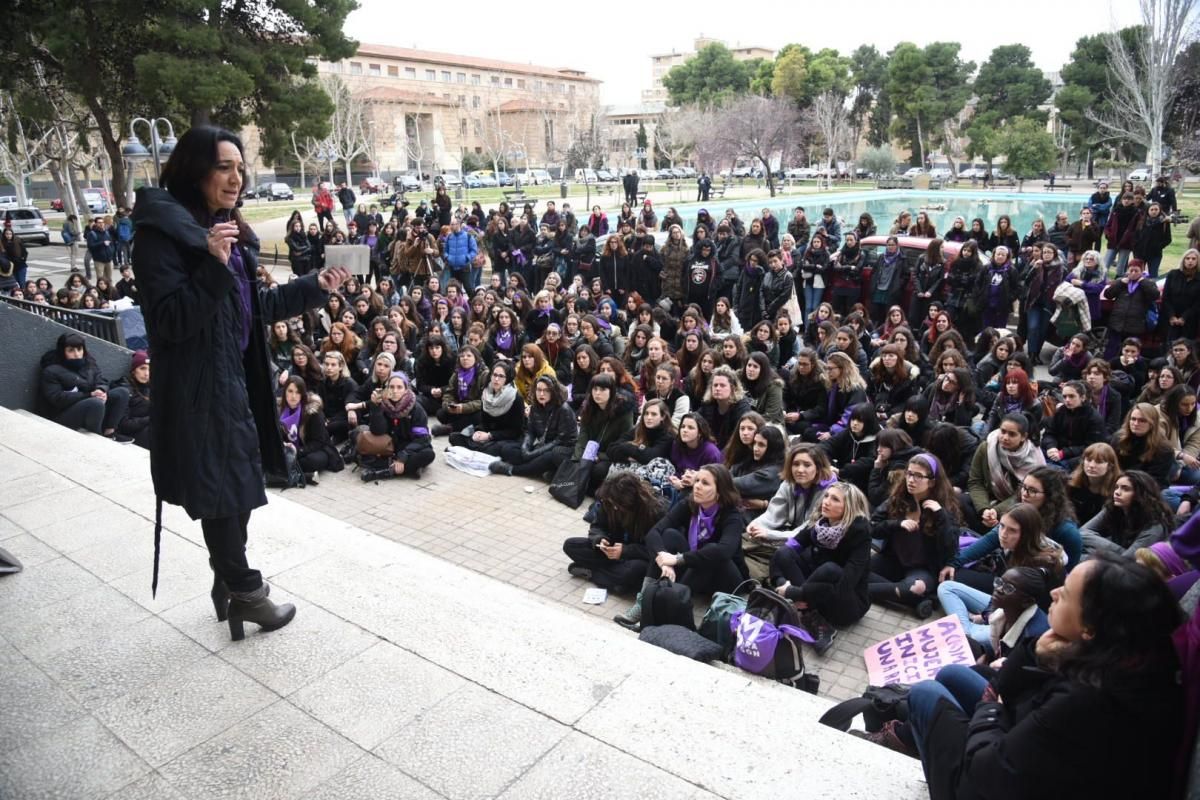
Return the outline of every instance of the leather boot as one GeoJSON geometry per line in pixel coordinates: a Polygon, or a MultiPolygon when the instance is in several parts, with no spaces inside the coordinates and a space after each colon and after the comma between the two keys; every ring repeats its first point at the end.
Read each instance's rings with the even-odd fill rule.
{"type": "Polygon", "coordinates": [[[637,595],[633,605],[625,612],[612,617],[615,623],[635,632],[640,632],[641,628],[642,612],[642,604],[644,589],[656,580],[648,577],[644,579],[642,589],[637,595]]]}
{"type": "Polygon", "coordinates": [[[231,593],[228,608],[228,620],[232,640],[239,641],[245,637],[243,622],[248,621],[259,625],[263,631],[272,631],[284,627],[294,618],[296,611],[295,605],[288,603],[276,605],[268,597],[268,589],[266,583],[257,590],[249,593],[231,593]]]}
{"type": "Polygon", "coordinates": [[[388,466],[376,468],[365,468],[361,471],[360,475],[362,482],[375,482],[392,478],[395,474],[390,464],[388,466]]]}
{"type": "MultiPolygon", "coordinates": [[[[218,621],[223,622],[227,621],[230,593],[225,583],[217,574],[213,561],[209,559],[210,568],[214,571],[214,579],[210,594],[218,621]]],[[[270,592],[269,584],[264,583],[263,587],[268,597],[270,592]]]]}

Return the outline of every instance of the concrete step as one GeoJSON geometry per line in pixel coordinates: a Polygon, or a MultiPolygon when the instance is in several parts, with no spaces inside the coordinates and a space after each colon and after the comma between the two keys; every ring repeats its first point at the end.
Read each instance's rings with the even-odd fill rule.
{"type": "MultiPolygon", "coordinates": [[[[33,697],[27,703],[0,705],[0,796],[20,796],[35,791],[77,796],[136,786],[155,796],[216,797],[245,792],[247,778],[271,796],[351,796],[351,786],[389,787],[392,796],[612,797],[749,798],[776,796],[924,798],[927,794],[918,762],[817,724],[829,701],[739,672],[711,668],[642,643],[609,623],[580,616],[537,596],[336,520],[277,495],[252,515],[250,560],[272,580],[272,599],[297,603],[298,618],[284,631],[263,635],[250,624],[246,642],[230,643],[227,629],[214,621],[208,593],[210,578],[198,525],[176,508],[166,513],[159,597],[149,592],[153,495],[145,450],[70,431],[33,415],[0,409],[0,468],[7,477],[0,523],[0,544],[27,561],[26,572],[0,579],[0,637],[0,685],[33,697]],[[285,742],[303,742],[304,761],[275,757],[285,742]],[[106,770],[74,767],[101,758],[106,770]],[[763,751],[763,736],[782,745],[763,751]]],[[[396,485],[397,506],[421,504],[418,487],[396,485]]]]}

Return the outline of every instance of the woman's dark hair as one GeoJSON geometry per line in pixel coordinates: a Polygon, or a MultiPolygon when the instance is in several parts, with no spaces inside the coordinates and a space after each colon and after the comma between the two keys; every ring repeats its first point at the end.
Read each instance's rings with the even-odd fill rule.
{"type": "Polygon", "coordinates": [[[887,447],[894,454],[898,451],[905,450],[913,447],[913,441],[908,432],[897,428],[886,428],[880,432],[877,437],[876,444],[877,448],[887,447]]]}
{"type": "Polygon", "coordinates": [[[1162,499],[1161,490],[1156,480],[1146,472],[1139,470],[1129,470],[1122,473],[1116,480],[1128,480],[1132,486],[1134,495],[1128,509],[1124,511],[1116,506],[1111,494],[1105,502],[1104,517],[1101,522],[1104,534],[1123,547],[1128,547],[1136,536],[1155,524],[1162,526],[1164,536],[1174,529],[1172,512],[1162,499]]]}
{"type": "Polygon", "coordinates": [[[603,508],[608,524],[613,531],[627,534],[632,542],[641,542],[647,533],[661,518],[665,510],[663,499],[657,495],[648,482],[642,479],[634,471],[625,471],[614,474],[600,485],[596,492],[596,498],[603,508]]]}
{"type": "Polygon", "coordinates": [[[763,463],[768,465],[782,463],[786,451],[787,443],[782,432],[775,426],[768,425],[759,429],[755,436],[761,436],[767,441],[767,449],[762,459],[763,463]]]}
{"type": "Polygon", "coordinates": [[[662,399],[652,398],[646,400],[638,420],[633,437],[633,443],[640,446],[646,445],[650,443],[649,429],[645,428],[644,419],[645,411],[652,406],[658,408],[662,419],[659,430],[669,437],[674,438],[676,432],[670,409],[662,399]]]}
{"type": "Polygon", "coordinates": [[[488,370],[489,377],[494,374],[495,370],[499,368],[504,372],[506,385],[512,384],[515,373],[515,369],[512,362],[506,359],[500,359],[488,370]]]}
{"type": "Polygon", "coordinates": [[[1178,603],[1165,583],[1150,569],[1132,560],[1099,553],[1092,557],[1080,600],[1083,628],[1092,635],[1074,644],[1063,660],[1059,670],[1073,679],[1095,686],[1103,686],[1111,680],[1152,667],[1171,673],[1177,669],[1177,658],[1171,636],[1183,621],[1183,615],[1178,603]]]}
{"type": "Polygon", "coordinates": [[[756,351],[749,354],[747,362],[754,361],[759,368],[759,376],[754,382],[749,381],[746,375],[745,366],[743,366],[740,377],[747,391],[751,396],[756,398],[761,396],[777,378],[768,356],[764,352],[756,351]]]}
{"type": "Polygon", "coordinates": [[[1033,477],[1041,483],[1044,495],[1044,499],[1039,511],[1042,520],[1044,533],[1048,535],[1063,522],[1067,520],[1075,520],[1074,508],[1067,493],[1066,480],[1066,473],[1056,467],[1040,466],[1031,471],[1027,477],[1033,477]]]}
{"type": "MultiPolygon", "coordinates": [[[[926,499],[931,499],[941,504],[944,510],[956,521],[960,521],[960,510],[955,492],[944,467],[936,457],[926,453],[919,453],[908,460],[908,468],[916,467],[931,477],[929,494],[926,499]]],[[[915,498],[909,493],[906,480],[901,479],[892,486],[887,503],[887,513],[893,519],[905,517],[908,513],[917,512],[920,519],[921,533],[926,536],[934,536],[938,531],[935,514],[922,512],[915,498]]]]}
{"type": "Polygon", "coordinates": [[[930,427],[925,438],[924,447],[931,454],[938,458],[950,475],[957,475],[962,463],[962,440],[958,426],[949,423],[939,422],[930,427]]]}
{"type": "Polygon", "coordinates": [[[587,423],[597,416],[602,416],[610,418],[614,415],[614,410],[618,403],[617,384],[616,379],[608,373],[596,373],[590,379],[587,396],[583,404],[581,415],[581,422],[587,423]],[[606,407],[602,409],[598,408],[592,397],[592,391],[598,388],[607,389],[610,393],[610,398],[606,407]]]}
{"type": "Polygon", "coordinates": [[[85,339],[81,334],[73,332],[69,332],[60,335],[57,341],[56,348],[56,353],[60,363],[66,360],[65,352],[67,347],[80,348],[84,349],[84,359],[88,361],[93,360],[91,354],[88,352],[85,339]]]}
{"type": "Polygon", "coordinates": [[[1160,403],[1163,413],[1167,418],[1167,424],[1173,428],[1178,426],[1177,420],[1181,416],[1180,405],[1186,397],[1196,397],[1196,390],[1188,384],[1179,384],[1168,390],[1161,399],[1160,403]]]}
{"type": "Polygon", "coordinates": [[[303,439],[305,429],[308,419],[308,396],[307,385],[304,379],[297,375],[291,375],[285,382],[278,401],[278,411],[282,412],[286,407],[286,391],[288,386],[295,386],[299,392],[301,398],[299,408],[301,417],[297,427],[300,435],[303,439]]]}
{"type": "MultiPolygon", "coordinates": [[[[715,481],[717,493],[717,504],[723,509],[736,509],[741,503],[740,493],[735,486],[729,469],[722,464],[710,464],[700,467],[698,471],[708,471],[715,481]]],[[[693,497],[689,495],[688,503],[694,514],[698,507],[693,497]]]]}
{"type": "Polygon", "coordinates": [[[1000,516],[1008,516],[1016,522],[1021,532],[1018,542],[1012,553],[1011,563],[1034,566],[1043,565],[1050,567],[1058,567],[1057,572],[1061,572],[1061,562],[1058,557],[1059,549],[1047,539],[1042,516],[1031,504],[1020,501],[1000,516]]]}
{"type": "MultiPolygon", "coordinates": [[[[244,160],[244,147],[240,138],[235,134],[225,129],[209,126],[197,126],[189,129],[180,137],[166,164],[162,169],[158,185],[164,189],[191,213],[198,223],[205,228],[209,227],[210,214],[203,192],[202,187],[216,167],[219,142],[228,142],[235,145],[244,160]]],[[[239,242],[249,242],[255,235],[242,219],[239,209],[235,208],[229,214],[230,220],[237,222],[239,227],[239,242]]],[[[243,167],[243,186],[245,183],[245,176],[243,167]]]]}
{"type": "Polygon", "coordinates": [[[856,420],[862,422],[864,427],[863,432],[864,437],[869,436],[875,436],[879,431],[879,423],[874,404],[870,403],[861,403],[853,406],[850,410],[848,422],[852,422],[856,420]]]}
{"type": "Polygon", "coordinates": [[[682,441],[681,434],[683,423],[690,419],[697,425],[699,435],[695,447],[690,449],[699,449],[707,442],[712,442],[712,436],[711,427],[708,422],[703,416],[696,412],[687,412],[681,419],[676,432],[675,440],[681,449],[689,449],[682,441]]]}
{"type": "MultiPolygon", "coordinates": [[[[565,401],[565,395],[563,387],[554,376],[548,375],[543,375],[538,377],[534,384],[534,390],[541,385],[545,385],[550,393],[550,399],[548,405],[551,408],[557,408],[562,406],[565,401]]],[[[536,393],[532,392],[531,397],[536,404],[536,393]]]]}
{"type": "Polygon", "coordinates": [[[751,410],[740,418],[723,449],[724,455],[723,463],[730,468],[752,456],[752,441],[750,446],[742,444],[738,430],[743,422],[749,421],[755,425],[756,435],[767,427],[767,422],[762,415],[751,410]]]}

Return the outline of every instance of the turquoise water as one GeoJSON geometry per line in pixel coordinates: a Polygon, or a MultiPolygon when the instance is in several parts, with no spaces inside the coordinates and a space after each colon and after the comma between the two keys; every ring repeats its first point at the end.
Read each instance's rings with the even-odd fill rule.
{"type": "MultiPolygon", "coordinates": [[[[1003,214],[1009,215],[1017,232],[1023,236],[1029,231],[1033,221],[1039,217],[1050,227],[1059,210],[1065,211],[1072,222],[1078,219],[1079,210],[1090,194],[1029,194],[977,191],[900,191],[888,190],[823,194],[788,195],[750,200],[715,201],[707,204],[688,203],[674,205],[686,223],[685,234],[694,230],[696,213],[704,206],[718,222],[724,215],[726,209],[731,208],[747,223],[768,206],[780,221],[780,230],[784,232],[796,206],[803,206],[811,225],[820,220],[823,208],[830,207],[842,222],[843,230],[854,227],[863,212],[871,213],[879,234],[886,234],[900,211],[909,210],[914,216],[924,208],[940,235],[949,229],[956,216],[964,216],[969,230],[971,220],[976,217],[983,219],[988,230],[994,230],[996,219],[1003,214]]],[[[660,215],[673,204],[660,200],[657,204],[660,215]]]]}

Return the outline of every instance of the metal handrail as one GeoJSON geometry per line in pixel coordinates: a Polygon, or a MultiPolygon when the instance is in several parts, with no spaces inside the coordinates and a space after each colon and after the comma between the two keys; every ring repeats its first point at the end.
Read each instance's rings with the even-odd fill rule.
{"type": "Polygon", "coordinates": [[[126,342],[122,321],[116,313],[108,313],[101,311],[84,311],[54,306],[11,297],[6,295],[0,295],[0,300],[29,313],[50,319],[84,333],[125,348],[126,342]]]}

